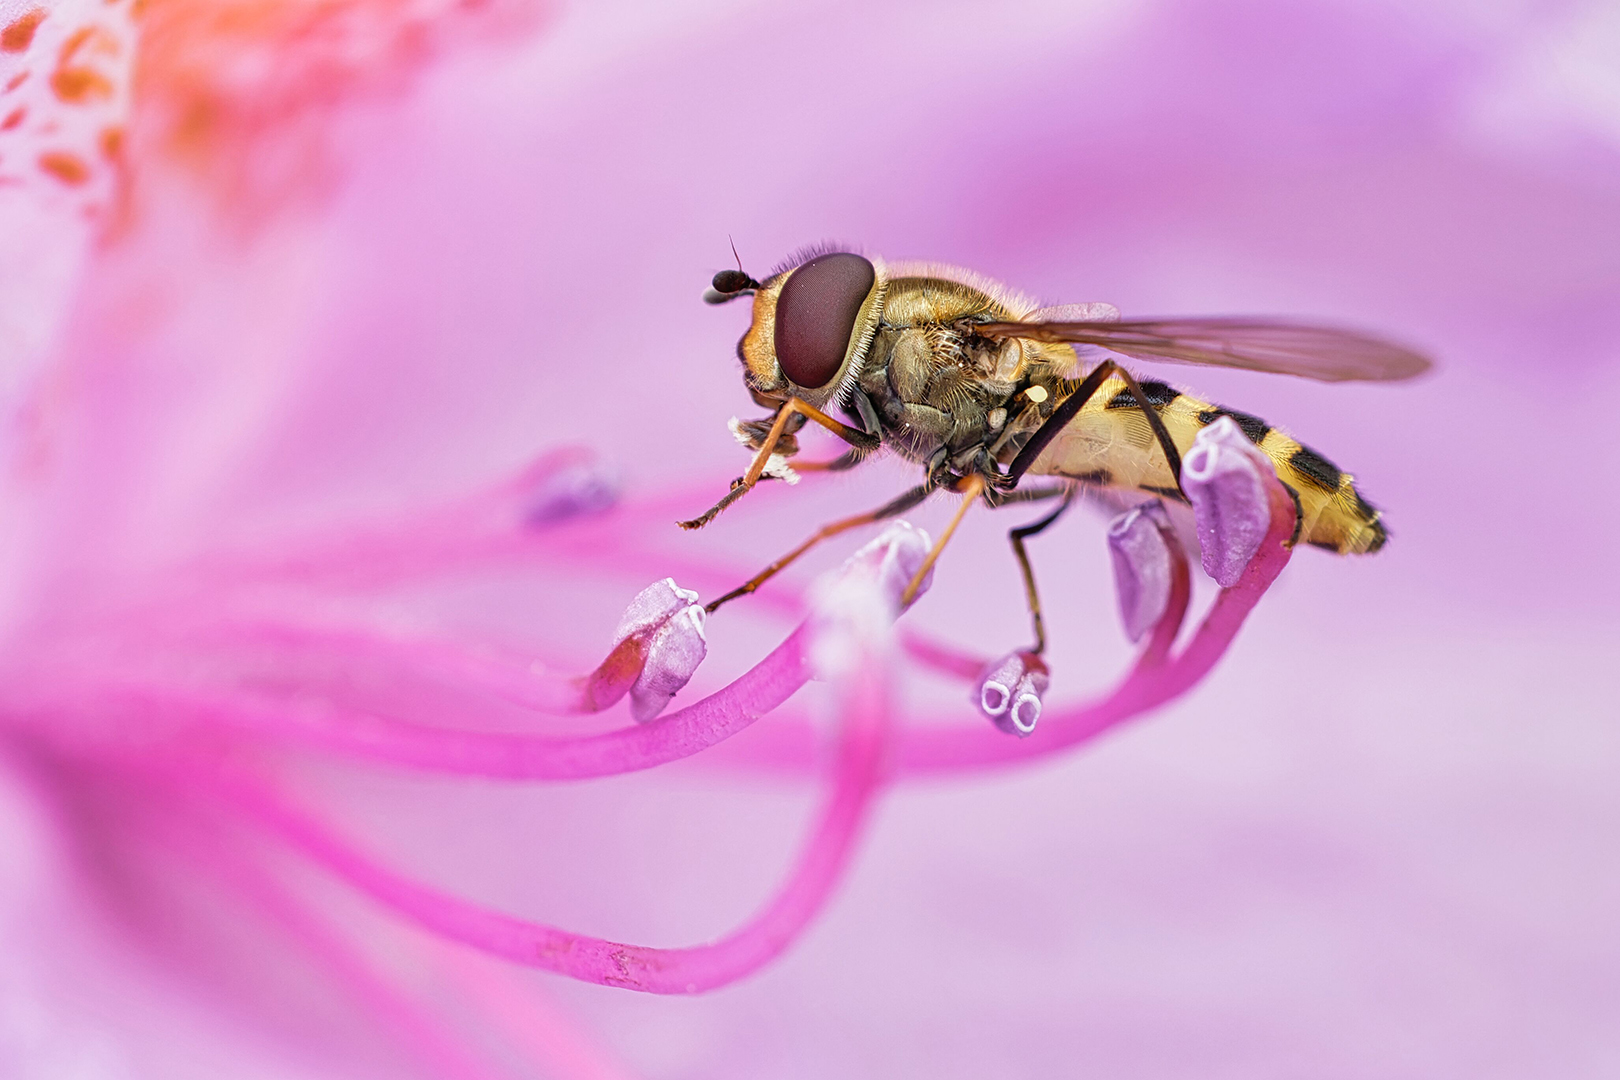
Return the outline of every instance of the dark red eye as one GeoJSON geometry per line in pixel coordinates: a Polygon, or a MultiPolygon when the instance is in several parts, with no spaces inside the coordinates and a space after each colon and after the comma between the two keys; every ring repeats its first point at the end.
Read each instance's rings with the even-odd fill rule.
{"type": "Polygon", "coordinates": [[[775,354],[786,376],[797,385],[814,389],[826,387],[837,375],[847,352],[859,312],[875,281],[875,268],[866,258],[850,253],[832,253],[815,258],[796,269],[789,277],[776,301],[774,338],[775,354]]]}

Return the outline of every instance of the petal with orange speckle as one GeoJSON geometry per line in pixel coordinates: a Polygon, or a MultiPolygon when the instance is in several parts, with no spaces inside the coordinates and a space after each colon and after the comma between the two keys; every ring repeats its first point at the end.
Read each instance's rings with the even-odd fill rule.
{"type": "Polygon", "coordinates": [[[22,15],[0,30],[0,51],[13,52],[24,52],[32,43],[36,30],[47,14],[43,9],[34,9],[22,15]]]}
{"type": "Polygon", "coordinates": [[[63,151],[48,151],[40,155],[38,162],[41,169],[67,184],[77,186],[87,181],[90,176],[90,169],[83,159],[74,153],[63,151]]]}

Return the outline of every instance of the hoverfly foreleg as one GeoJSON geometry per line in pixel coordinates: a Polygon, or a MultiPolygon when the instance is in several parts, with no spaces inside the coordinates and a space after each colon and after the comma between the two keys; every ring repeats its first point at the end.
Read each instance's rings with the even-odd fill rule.
{"type": "MultiPolygon", "coordinates": [[[[881,426],[872,402],[865,392],[857,387],[844,407],[846,413],[860,422],[860,430],[877,439],[881,439],[881,426]]],[[[801,472],[826,471],[836,472],[845,471],[858,465],[866,459],[875,447],[875,443],[871,446],[855,446],[831,461],[802,463],[794,467],[801,472]]]]}
{"type": "Polygon", "coordinates": [[[794,465],[795,470],[802,473],[827,471],[832,472],[847,471],[864,461],[869,454],[865,450],[852,449],[829,461],[807,462],[799,462],[794,465]]]}
{"type": "Polygon", "coordinates": [[[768,566],[745,583],[706,605],[705,612],[712,613],[728,601],[751,593],[820,542],[852,528],[881,521],[903,513],[921,503],[936,489],[937,485],[925,483],[909,490],[875,510],[825,525],[800,545],[768,566]]]}
{"type": "Polygon", "coordinates": [[[1021,570],[1026,592],[1026,598],[1032,621],[1035,643],[1029,651],[1037,655],[1043,654],[1045,645],[1045,633],[1043,617],[1031,563],[1024,544],[1025,538],[1039,534],[1062,516],[1072,505],[1075,490],[1072,486],[1061,489],[1038,492],[1041,497],[1062,494],[1062,503],[1050,513],[1036,522],[1010,530],[1009,537],[1021,570]]]}
{"type": "Polygon", "coordinates": [[[1059,404],[1013,460],[1006,474],[1014,485],[1034,464],[1039,455],[1061,430],[1071,422],[1109,376],[1117,374],[1126,384],[1129,391],[1144,414],[1165,456],[1168,467],[1179,492],[1181,469],[1180,454],[1157,412],[1134,376],[1111,360],[1104,360],[1090,372],[1075,392],[1059,404]]]}
{"type": "MultiPolygon", "coordinates": [[[[859,420],[862,431],[869,435],[881,438],[881,428],[875,408],[867,394],[857,386],[844,407],[846,413],[859,420]]],[[[831,461],[798,463],[795,467],[799,472],[829,471],[834,472],[845,471],[863,462],[871,452],[872,448],[855,446],[831,461]]]]}
{"type": "Polygon", "coordinates": [[[759,447],[755,458],[746,474],[733,483],[731,490],[714,506],[700,517],[679,523],[683,529],[696,529],[704,526],[723,510],[747,493],[759,480],[793,416],[800,415],[812,420],[846,441],[858,450],[872,450],[880,444],[880,436],[859,431],[832,418],[820,410],[796,397],[790,397],[780,408],[769,431],[759,447]]]}

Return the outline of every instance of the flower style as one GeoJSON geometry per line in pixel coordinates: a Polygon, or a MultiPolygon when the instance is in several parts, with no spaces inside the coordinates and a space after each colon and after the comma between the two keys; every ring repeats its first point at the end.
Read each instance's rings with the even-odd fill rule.
{"type": "MultiPolygon", "coordinates": [[[[0,713],[0,1073],[224,1075],[249,1058],[273,1075],[622,1076],[575,1018],[623,1032],[657,1027],[630,993],[701,995],[711,1049],[677,1061],[681,1039],[631,1053],[653,1075],[758,1075],[782,1022],[788,996],[927,1031],[906,1001],[969,992],[964,1016],[997,1001],[1060,1001],[1064,1020],[1020,1028],[1031,1071],[1052,1071],[1077,1016],[1113,1071],[1172,1076],[1177,1066],[1117,1034],[1171,1028],[1212,1054],[1193,1013],[1236,1018],[1230,1061],[1268,1061],[1313,1033],[1272,998],[1211,990],[1192,1005],[1130,981],[1140,942],[1072,944],[1078,927],[1147,925],[1176,937],[1244,910],[1281,915],[1242,871],[1347,905],[1335,882],[1388,847],[1323,855],[1239,797],[1202,792],[1175,858],[1110,852],[1165,843],[1152,813],[1097,815],[1098,785],[1001,843],[1019,863],[952,866],[907,920],[937,967],[885,961],[902,934],[849,934],[837,908],[930,843],[968,843],[990,799],[886,845],[886,823],[967,788],[909,783],[1050,761],[1159,709],[1168,723],[1110,748],[1128,756],[1170,736],[1224,762],[1210,739],[1267,712],[1335,732],[1344,678],[1303,680],[1273,630],[1194,697],[1292,556],[1294,501],[1230,418],[1209,426],[1183,464],[1202,568],[1218,587],[1204,606],[1172,510],[1151,500],[1073,542],[1098,558],[1054,558],[1058,597],[1108,557],[1131,658],[1114,686],[1092,694],[1108,645],[991,660],[1004,629],[962,598],[959,567],[990,563],[967,536],[910,611],[899,600],[931,544],[923,529],[896,523],[804,591],[783,580],[707,621],[699,601],[737,582],[843,478],[769,485],[711,541],[683,542],[670,523],[736,472],[723,427],[741,397],[714,314],[689,301],[716,267],[697,264],[736,221],[750,250],[848,229],[879,247],[1016,263],[1066,289],[1085,234],[1133,308],[1324,304],[1290,254],[1299,228],[1244,247],[1256,216],[1346,198],[1325,175],[1372,176],[1398,194],[1355,239],[1405,252],[1413,222],[1450,221],[1447,175],[1411,177],[1410,97],[1450,102],[1459,45],[1369,45],[1280,8],[1270,16],[1323,57],[1347,39],[1404,88],[1280,67],[1251,13],[1214,27],[1190,11],[1128,31],[1095,21],[918,42],[916,61],[880,45],[930,31],[902,12],[860,27],[774,12],[741,29],[718,13],[662,39],[647,12],[635,36],[609,14],[457,3],[62,2],[0,6],[0,349],[4,349],[3,709],[0,713]],[[1004,105],[1051,143],[1037,167],[967,169],[923,139],[896,157],[893,127],[860,123],[879,70],[913,108],[947,100],[994,162],[1004,105]],[[636,813],[675,822],[692,803],[706,838],[771,837],[772,866],[704,854],[674,830],[638,840],[636,813]],[[1182,243],[1245,251],[1232,296],[1161,278],[1182,243]],[[763,104],[739,90],[822,53],[851,78],[763,104]],[[798,847],[767,832],[770,805],[810,780],[825,788],[798,847]],[[993,909],[994,940],[939,929],[929,913],[951,900],[993,909]],[[1087,111],[1039,72],[1083,50],[1087,111]],[[558,799],[556,812],[457,809],[510,794],[558,799]],[[560,44],[474,53],[560,18],[560,44]],[[1380,166],[1299,151],[1326,130],[1380,166]],[[1111,988],[1075,1010],[1050,989],[1105,975],[1111,988]],[[1184,174],[1153,157],[1160,127],[1202,166],[1184,174]],[[1238,61],[1279,84],[1263,94],[1225,74],[1238,61]],[[1089,831],[1085,858],[1058,857],[1057,838],[1089,831]],[[1119,77],[1184,69],[1185,86],[1119,77]],[[1182,117],[1226,99],[1207,132],[1182,117]],[[819,964],[834,972],[810,992],[793,983],[819,964]],[[753,786],[692,787],[729,770],[753,786]],[[938,975],[969,965],[971,991],[938,975]],[[1214,805],[1237,815],[1199,831],[1214,805]],[[522,967],[567,976],[531,985],[522,967]]],[[[1346,304],[1442,337],[1462,331],[1407,307],[1503,286],[1471,258],[1438,273],[1370,249],[1322,244],[1302,265],[1349,268],[1346,304]]],[[[1391,557],[1345,572],[1425,589],[1401,551],[1423,551],[1445,500],[1408,480],[1408,454],[1372,446],[1365,468],[1397,508],[1391,557]]],[[[1294,632],[1361,617],[1331,577],[1305,566],[1269,609],[1294,632]]],[[[1158,795],[1181,790],[1192,770],[1174,755],[1138,774],[1158,795]]],[[[843,1016],[803,1023],[855,1034],[816,1050],[837,1062],[872,1031],[843,1016]]],[[[1389,425],[1425,439],[1432,402],[1391,406],[1389,425]]],[[[1497,80],[1498,104],[1529,101],[1530,60],[1497,80]]],[[[1606,309],[1571,302],[1565,325],[1608,327],[1606,309]]],[[[1068,595],[1062,609],[1101,624],[1102,604],[1068,595]]],[[[1592,280],[1611,263],[1581,247],[1592,280]]]]}

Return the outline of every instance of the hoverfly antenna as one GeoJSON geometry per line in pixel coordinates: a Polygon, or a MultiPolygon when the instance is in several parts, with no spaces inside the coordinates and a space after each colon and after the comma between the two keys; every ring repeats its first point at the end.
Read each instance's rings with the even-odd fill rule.
{"type": "Polygon", "coordinates": [[[711,288],[704,293],[705,301],[712,304],[722,303],[761,288],[760,283],[738,268],[738,270],[722,270],[713,277],[711,288]]]}
{"type": "Polygon", "coordinates": [[[712,286],[717,292],[728,293],[736,293],[760,288],[760,283],[740,270],[725,270],[716,274],[712,281],[712,286]]]}

